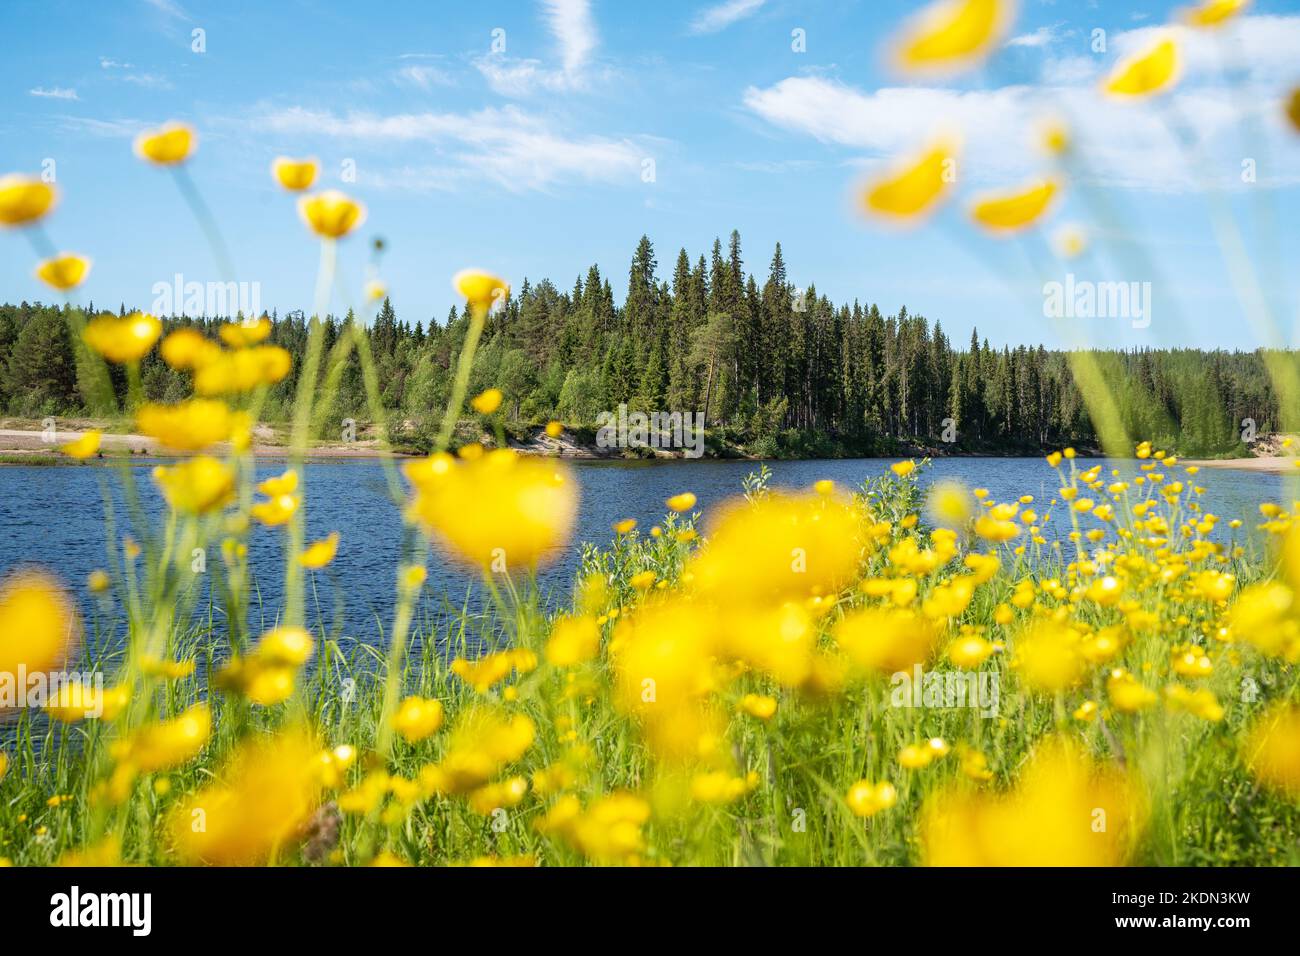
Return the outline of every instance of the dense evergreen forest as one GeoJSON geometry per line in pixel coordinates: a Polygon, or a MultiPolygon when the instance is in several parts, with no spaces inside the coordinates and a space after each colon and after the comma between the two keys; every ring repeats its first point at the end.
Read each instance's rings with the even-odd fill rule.
{"type": "MultiPolygon", "coordinates": [[[[631,409],[703,412],[712,447],[738,447],[763,456],[800,456],[891,452],[912,444],[955,451],[1032,452],[1065,444],[1093,447],[1096,439],[1064,353],[1037,346],[993,347],[973,330],[965,347],[954,346],[941,324],[901,307],[887,316],[874,304],[834,304],[811,287],[800,291],[788,279],[779,243],[764,277],[745,271],[740,238],[734,231],[727,246],[716,240],[708,257],[679,252],[670,270],[661,268],[650,240],[643,236],[631,261],[623,305],[617,306],[612,282],[595,264],[566,291],[547,280],[523,283],[490,321],[475,363],[471,389],[501,388],[507,425],[516,435],[553,417],[583,431],[600,413],[626,403],[631,409]]],[[[1097,352],[1131,435],[1154,439],[1187,455],[1241,452],[1242,422],[1249,418],[1262,435],[1279,419],[1262,353],[1178,349],[1097,352]]],[[[400,319],[386,299],[367,330],[394,436],[415,447],[427,445],[450,388],[450,375],[469,319],[454,307],[443,322],[400,319]]],[[[86,414],[63,307],[25,303],[0,306],[0,410],[21,417],[86,414]]],[[[287,418],[307,331],[304,313],[275,314],[272,340],[295,355],[294,373],[274,388],[265,412],[270,419],[287,418]]],[[[186,396],[188,376],[169,369],[154,351],[142,364],[143,388],[151,400],[177,400],[186,396]]],[[[355,353],[342,371],[335,418],[367,419],[363,382],[355,353]]],[[[193,324],[211,330],[220,318],[164,317],[167,325],[193,324]]],[[[327,347],[337,340],[349,316],[327,318],[327,347]]],[[[119,396],[126,384],[116,368],[119,396]]]]}

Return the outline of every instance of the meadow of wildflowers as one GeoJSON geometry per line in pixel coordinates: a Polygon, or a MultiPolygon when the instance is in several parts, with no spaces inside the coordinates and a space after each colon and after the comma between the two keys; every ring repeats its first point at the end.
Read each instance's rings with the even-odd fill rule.
{"type": "MultiPolygon", "coordinates": [[[[855,488],[824,481],[801,491],[776,491],[760,472],[729,503],[702,513],[683,465],[683,488],[652,528],[621,520],[601,546],[586,546],[570,606],[548,611],[534,573],[570,546],[580,491],[561,461],[453,439],[465,406],[491,421],[503,402],[497,389],[469,396],[469,374],[483,324],[509,287],[495,275],[467,269],[453,279],[472,317],[435,451],[425,458],[384,458],[389,492],[407,527],[380,638],[347,651],[309,623],[305,595],[342,546],[337,534],[306,540],[308,437],[332,387],[320,322],[311,323],[284,472],[256,482],[250,443],[267,390],[291,370],[265,316],[222,326],[219,342],[144,314],[70,315],[87,381],[108,384],[111,365],[124,369],[134,426],[176,455],[150,472],[167,505],[148,535],[125,537],[106,512],[109,563],[86,582],[64,582],[34,566],[0,581],[0,674],[48,675],[79,667],[84,622],[69,587],[83,587],[127,621],[121,652],[97,663],[105,680],[62,684],[36,709],[0,697],[0,862],[16,865],[944,865],[1298,864],[1300,856],[1300,505],[1266,500],[1253,515],[1206,512],[1199,468],[1120,429],[1113,399],[1082,351],[1075,372],[1107,450],[1129,464],[1101,467],[1067,448],[1046,457],[1056,493],[1001,500],[951,482],[920,490],[924,462],[901,461],[855,488]],[[492,613],[486,636],[467,620],[449,634],[423,634],[416,610],[431,561],[480,570],[492,613]],[[278,529],[285,596],[272,629],[247,627],[253,585],[246,541],[255,526],[278,529]],[[169,366],[192,375],[193,398],[163,406],[140,398],[138,362],[155,347],[169,366]],[[220,613],[197,622],[188,567],[196,548],[210,554],[220,613]]],[[[976,61],[1006,29],[1009,5],[991,0],[939,3],[896,43],[900,68],[918,69],[976,61]]],[[[338,191],[312,193],[314,162],[280,158],[272,171],[321,249],[316,315],[328,304],[340,245],[366,219],[363,205],[338,191]]],[[[943,138],[862,189],[864,207],[886,218],[914,220],[948,194],[955,142],[943,138]]],[[[998,236],[1035,227],[1066,182],[1056,176],[974,200],[973,221],[998,236]]],[[[203,225],[211,219],[184,170],[198,142],[190,127],[169,124],[136,142],[142,160],[170,169],[203,225]]],[[[1177,78],[1177,47],[1164,39],[1110,77],[1110,96],[1149,97],[1177,78]]],[[[0,180],[0,222],[35,231],[57,196],[41,179],[0,180]]],[[[47,256],[38,272],[55,289],[74,290],[89,269],[84,256],[47,256]]],[[[376,423],[385,417],[366,338],[354,323],[336,348],[357,350],[376,423]]],[[[1192,13],[1208,26],[1231,18],[1244,3],[1213,0],[1192,13]]],[[[1277,360],[1274,385],[1295,409],[1294,364],[1277,360]]],[[[95,456],[100,436],[92,431],[61,449],[76,460],[95,456]]],[[[130,465],[116,471],[130,509],[140,508],[130,465]]]]}

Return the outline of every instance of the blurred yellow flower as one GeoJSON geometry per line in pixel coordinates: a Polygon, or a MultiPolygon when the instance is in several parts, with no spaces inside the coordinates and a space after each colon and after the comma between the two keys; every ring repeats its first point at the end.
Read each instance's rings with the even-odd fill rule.
{"type": "Polygon", "coordinates": [[[490,388],[471,399],[470,403],[474,410],[483,415],[492,415],[500,406],[503,399],[503,393],[498,388],[490,388]]]}
{"type": "Polygon", "coordinates": [[[408,464],[404,471],[416,490],[409,513],[442,542],[455,558],[496,573],[537,566],[557,558],[556,550],[568,540],[576,518],[579,489],[566,468],[553,460],[523,457],[508,449],[498,449],[467,461],[442,453],[408,464]]]}
{"type": "Polygon", "coordinates": [[[166,448],[182,451],[197,451],[230,438],[236,417],[224,402],[211,399],[192,399],[175,405],[144,404],[136,412],[136,428],[140,433],[155,439],[166,448]]]}
{"type": "Polygon", "coordinates": [[[1015,646],[1015,662],[1021,681],[1033,690],[1053,693],[1073,687],[1082,680],[1085,670],[1085,660],[1081,651],[1080,634],[1068,625],[1042,621],[1032,624],[1018,636],[1015,646]]]}
{"type": "MultiPolygon", "coordinates": [[[[42,674],[59,668],[66,662],[79,637],[80,625],[71,600],[60,584],[43,571],[24,569],[12,573],[0,583],[0,674],[16,675],[24,668],[28,674],[42,674]]],[[[0,713],[4,712],[5,706],[0,703],[0,713]]]]}
{"type": "Polygon", "coordinates": [[[768,720],[775,715],[778,705],[776,698],[766,695],[747,693],[742,698],[740,704],[741,711],[761,720],[768,720]]]}
{"type": "Polygon", "coordinates": [[[60,291],[67,291],[81,285],[89,274],[92,262],[88,257],[73,253],[64,252],[54,257],[46,259],[39,263],[35,271],[35,276],[54,289],[60,291]]]}
{"type": "Polygon", "coordinates": [[[686,512],[694,508],[697,502],[696,494],[689,492],[683,492],[667,499],[666,504],[669,509],[675,512],[681,513],[686,512]]]}
{"type": "Polygon", "coordinates": [[[1274,706],[1256,721],[1244,745],[1244,756],[1252,772],[1260,782],[1294,797],[1300,797],[1300,708],[1293,704],[1281,703],[1274,706]]]}
{"type": "Polygon", "coordinates": [[[453,280],[453,285],[458,293],[465,298],[470,310],[481,315],[486,313],[499,303],[503,303],[509,297],[510,287],[500,278],[479,270],[468,269],[457,273],[453,280]]]}
{"type": "Polygon", "coordinates": [[[972,219],[979,225],[994,234],[1007,234],[1031,227],[1044,216],[1059,188],[1056,180],[1046,179],[1034,183],[1022,189],[987,194],[977,199],[971,208],[972,219]]]}
{"type": "Polygon", "coordinates": [[[272,706],[289,699],[293,694],[298,670],[314,655],[315,641],[303,627],[284,626],[265,632],[247,655],[230,659],[218,674],[217,681],[219,687],[239,693],[252,702],[262,706],[272,706]]]}
{"type": "Polygon", "coordinates": [[[57,202],[58,193],[54,185],[45,182],[39,178],[13,173],[0,177],[0,225],[7,227],[21,226],[37,221],[47,214],[57,202]]]}
{"type": "Polygon", "coordinates": [[[198,330],[190,327],[183,327],[170,332],[163,340],[159,348],[163,360],[171,367],[178,370],[192,370],[208,363],[221,354],[221,347],[201,334],[198,330]]]}
{"type": "Polygon", "coordinates": [[[114,745],[114,755],[121,764],[128,765],[140,772],[148,773],[183,765],[197,756],[208,742],[212,726],[211,712],[206,702],[194,705],[175,717],[143,726],[130,737],[114,745]]]}
{"type": "Polygon", "coordinates": [[[298,557],[298,562],[302,567],[318,570],[323,568],[332,562],[336,555],[340,538],[340,533],[336,531],[329,534],[326,538],[311,543],[298,557]]]}
{"type": "Polygon", "coordinates": [[[909,71],[927,71],[960,69],[979,61],[996,46],[1013,21],[1015,4],[1009,0],[937,0],[920,12],[894,42],[893,55],[897,66],[909,71]]]}
{"type": "Polygon", "coordinates": [[[441,762],[423,767],[420,774],[421,785],[430,793],[464,794],[485,784],[505,766],[520,758],[533,743],[537,728],[527,716],[520,714],[510,715],[494,707],[486,706],[470,706],[460,714],[444,749],[441,762]]]}
{"type": "Polygon", "coordinates": [[[295,192],[306,190],[312,186],[317,177],[319,165],[315,158],[295,159],[283,155],[275,158],[272,164],[273,176],[284,189],[295,192]]]}
{"type": "Polygon", "coordinates": [[[172,466],[157,466],[152,473],[154,481],[159,485],[168,504],[176,511],[191,514],[200,514],[219,509],[234,498],[235,475],[229,466],[212,457],[201,455],[172,466]]]}
{"type": "Polygon", "coordinates": [[[72,441],[60,446],[60,451],[66,455],[78,460],[84,460],[96,454],[99,450],[103,433],[95,428],[87,431],[72,441]]]}
{"type": "Polygon", "coordinates": [[[107,591],[111,584],[111,580],[107,572],[101,569],[95,569],[88,574],[87,581],[87,587],[93,593],[99,594],[107,591]]]}
{"type": "Polygon", "coordinates": [[[261,524],[268,527],[278,527],[288,522],[300,505],[301,497],[297,495],[281,494],[263,501],[256,502],[249,509],[250,515],[261,524]]]}
{"type": "Polygon", "coordinates": [[[915,157],[901,162],[869,182],[862,191],[861,200],[867,212],[895,221],[905,221],[919,217],[932,210],[951,188],[956,176],[957,144],[952,139],[940,138],[915,157]]]}
{"type": "Polygon", "coordinates": [[[641,827],[650,819],[651,811],[649,803],[637,795],[628,793],[615,793],[597,799],[584,811],[577,797],[569,794],[562,798],[535,824],[541,833],[558,835],[584,856],[603,863],[629,862],[646,849],[641,827]]]}
{"type": "Polygon", "coordinates": [[[260,318],[228,323],[222,323],[218,328],[218,333],[222,341],[231,348],[242,348],[258,344],[268,338],[272,331],[272,323],[267,315],[260,318]]]}
{"type": "Polygon", "coordinates": [[[101,686],[83,682],[69,682],[61,685],[44,708],[50,716],[64,723],[71,724],[86,719],[101,719],[112,720],[124,709],[129,700],[128,688],[122,686],[105,689],[101,686]]]}
{"type": "Polygon", "coordinates": [[[555,420],[550,420],[545,427],[545,432],[547,436],[553,439],[559,438],[563,434],[564,427],[562,423],[555,420]]]}
{"type": "Polygon", "coordinates": [[[158,165],[175,165],[183,162],[190,156],[197,145],[197,135],[191,127],[183,123],[173,122],[151,130],[145,130],[136,137],[134,144],[135,152],[140,157],[158,165]]]}
{"type": "Polygon", "coordinates": [[[910,670],[915,664],[923,664],[931,656],[938,638],[938,632],[930,620],[906,609],[886,608],[866,608],[849,613],[831,629],[836,642],[859,668],[887,674],[910,670]]]}
{"type": "Polygon", "coordinates": [[[1082,227],[1074,223],[1064,224],[1054,231],[1052,238],[1053,248],[1058,256],[1064,259],[1073,259],[1083,254],[1087,248],[1087,234],[1082,227]]]}
{"type": "Polygon", "coordinates": [[[314,233],[323,238],[337,239],[345,236],[364,223],[366,216],[366,207],[338,190],[328,190],[300,198],[298,208],[301,218],[314,233]]]}
{"type": "Polygon", "coordinates": [[[83,331],[83,339],[95,351],[110,361],[121,365],[138,361],[151,350],[161,333],[161,323],[152,315],[137,312],[121,318],[107,312],[89,321],[83,331]]]}
{"type": "Polygon", "coordinates": [[[1164,91],[1177,81],[1180,64],[1179,51],[1173,39],[1167,36],[1158,40],[1150,47],[1120,62],[1103,84],[1103,90],[1110,95],[1122,98],[1140,98],[1154,95],[1164,91]]]}
{"type": "Polygon", "coordinates": [[[441,701],[417,696],[410,696],[402,700],[393,718],[393,728],[408,741],[413,743],[425,739],[441,728],[444,720],[444,708],[441,701]]]}
{"type": "Polygon", "coordinates": [[[1183,21],[1194,27],[1218,27],[1239,14],[1250,5],[1251,0],[1203,0],[1198,5],[1181,9],[1178,14],[1183,21]]]}
{"type": "Polygon", "coordinates": [[[290,353],[282,347],[273,345],[258,345],[231,351],[219,351],[198,356],[202,364],[195,365],[194,390],[199,395],[210,396],[251,391],[258,386],[275,384],[283,379],[291,370],[292,360],[290,353]]]}
{"type": "Polygon", "coordinates": [[[888,782],[873,783],[867,780],[860,780],[851,786],[845,799],[850,810],[858,817],[870,817],[883,810],[893,807],[897,801],[897,790],[888,782]]]}
{"type": "Polygon", "coordinates": [[[545,658],[552,666],[563,667],[572,666],[593,659],[599,652],[600,630],[594,619],[586,615],[578,616],[564,616],[557,619],[545,647],[545,658]]]}

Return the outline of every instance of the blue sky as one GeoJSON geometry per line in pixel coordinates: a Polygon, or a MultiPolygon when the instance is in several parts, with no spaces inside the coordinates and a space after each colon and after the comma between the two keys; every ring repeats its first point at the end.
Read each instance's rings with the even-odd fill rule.
{"type": "MultiPolygon", "coordinates": [[[[1259,343],[1224,264],[1210,212],[1218,202],[1232,208],[1273,312],[1295,340],[1297,215],[1300,211],[1300,138],[1282,124],[1281,97],[1300,81],[1300,2],[1258,1],[1227,37],[1182,34],[1186,73],[1166,107],[1103,102],[1096,84],[1118,57],[1148,42],[1181,4],[1023,0],[1007,43],[983,69],[954,79],[909,81],[890,73],[882,51],[919,4],[890,0],[678,0],[649,4],[595,0],[514,0],[502,3],[146,0],[6,0],[0,18],[10,43],[0,94],[0,170],[36,173],[52,158],[63,199],[45,226],[54,245],[91,255],[96,265],[84,293],[100,307],[149,306],[157,282],[220,280],[211,254],[167,173],[141,164],[130,148],[135,133],[173,118],[194,124],[202,140],[189,169],[227,236],[241,281],[258,282],[265,308],[310,308],[318,253],[287,196],[273,185],[268,168],[275,155],[316,155],[322,162],[322,185],[345,189],[367,203],[370,219],[342,249],[347,284],[356,292],[365,278],[368,237],[388,240],[381,271],[402,319],[441,320],[454,300],[449,278],[465,265],[493,269],[514,282],[549,277],[564,289],[596,261],[622,298],[631,251],[642,232],[651,236],[665,274],[683,245],[694,258],[736,227],[742,234],[747,265],[765,274],[775,241],[781,240],[791,280],[833,297],[922,313],[964,342],[973,324],[994,343],[1062,343],[1074,337],[1109,346],[1177,344],[1250,348],[1259,343]],[[855,185],[943,128],[958,128],[965,143],[957,197],[935,220],[903,234],[863,220],[852,203],[855,185]],[[1041,122],[1053,116],[1069,119],[1088,166],[1038,237],[998,242],[974,232],[962,210],[979,190],[1018,184],[1050,168],[1034,141],[1041,122]],[[1042,284],[1070,273],[1082,280],[1152,282],[1151,325],[1140,330],[1124,319],[1077,320],[1061,328],[1042,317],[1042,284]],[[1051,256],[1049,236],[1069,222],[1084,226],[1098,255],[1064,264],[1051,256]],[[1170,122],[1187,125],[1201,145],[1191,156],[1171,139],[1170,122]],[[1244,160],[1254,161],[1256,182],[1240,180],[1244,160]],[[1105,30],[1106,52],[1094,52],[1096,30],[1105,30]],[[347,162],[355,163],[355,183],[341,180],[347,162]]],[[[36,257],[21,235],[0,234],[0,300],[49,298],[30,273],[36,257]]]]}

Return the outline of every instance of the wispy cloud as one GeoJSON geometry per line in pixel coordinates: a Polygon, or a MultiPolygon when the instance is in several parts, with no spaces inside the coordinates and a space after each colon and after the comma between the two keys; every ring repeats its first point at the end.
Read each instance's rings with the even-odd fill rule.
{"type": "Polygon", "coordinates": [[[398,70],[396,74],[397,81],[404,85],[418,87],[426,92],[437,86],[449,86],[454,85],[454,79],[449,73],[442,69],[431,65],[409,65],[398,70]]]}
{"type": "Polygon", "coordinates": [[[191,19],[186,12],[175,0],[144,0],[147,5],[169,17],[177,19],[186,20],[191,19]]]}
{"type": "Polygon", "coordinates": [[[133,64],[126,62],[118,61],[114,59],[106,57],[100,57],[99,61],[101,68],[106,70],[121,69],[133,69],[133,64]]]}
{"type": "Polygon", "coordinates": [[[430,112],[385,115],[359,112],[345,114],[294,107],[265,113],[252,121],[256,130],[300,138],[313,136],[380,148],[398,164],[366,179],[371,186],[423,191],[449,188],[468,181],[487,180],[513,191],[545,190],[566,180],[637,183],[644,149],[632,140],[568,135],[551,127],[549,123],[512,106],[468,113],[430,112]],[[395,152],[405,145],[421,145],[422,163],[402,165],[395,152]]]}
{"type": "Polygon", "coordinates": [[[764,4],[765,0],[724,0],[726,1],[706,8],[698,13],[691,23],[689,29],[692,34],[707,34],[723,30],[735,23],[756,13],[764,4]]]}
{"type": "Polygon", "coordinates": [[[539,92],[558,93],[588,88],[592,77],[591,59],[599,41],[588,0],[541,0],[543,17],[559,48],[561,67],[552,69],[536,58],[511,58],[499,53],[489,54],[475,60],[474,64],[495,93],[514,98],[527,97],[539,92]]]}
{"type": "Polygon", "coordinates": [[[120,77],[123,82],[150,89],[172,89],[172,83],[165,75],[150,73],[126,73],[120,77]]]}
{"type": "Polygon", "coordinates": [[[42,98],[48,98],[62,100],[78,100],[79,97],[75,89],[55,86],[47,89],[39,86],[29,90],[29,95],[42,98]]]}
{"type": "Polygon", "coordinates": [[[1058,41],[1062,37],[1061,27],[1057,25],[1041,27],[1031,33],[1017,35],[1008,40],[1006,45],[1010,47],[1041,48],[1048,46],[1058,41]]]}

